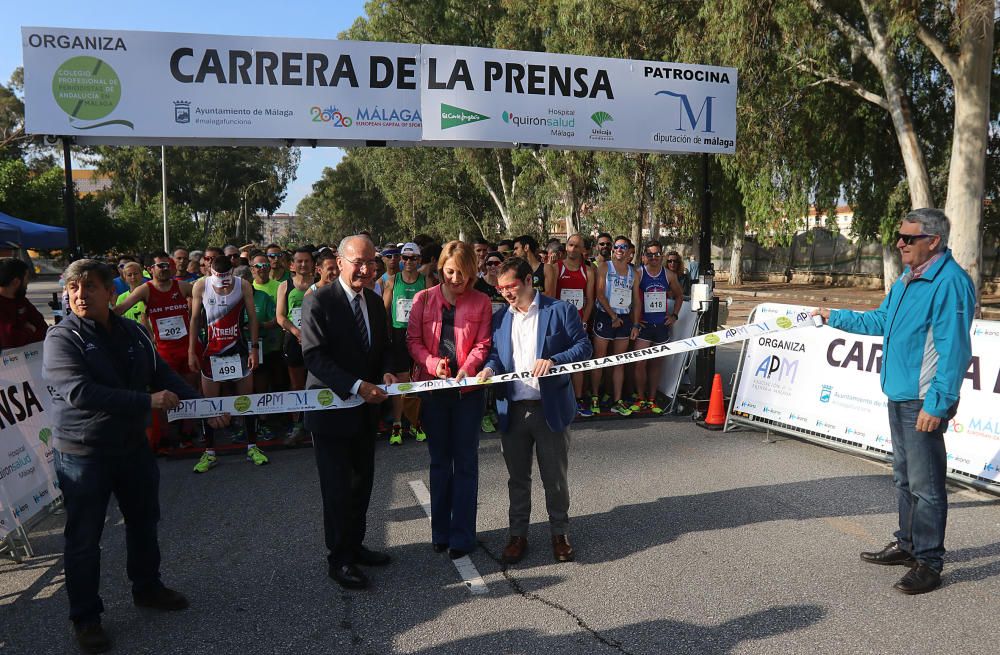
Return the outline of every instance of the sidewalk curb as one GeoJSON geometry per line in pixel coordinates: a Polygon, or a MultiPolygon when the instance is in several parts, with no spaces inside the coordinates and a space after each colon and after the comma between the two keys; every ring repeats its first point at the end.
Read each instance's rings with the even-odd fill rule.
{"type": "MultiPolygon", "coordinates": [[[[802,295],[783,292],[738,290],[716,287],[716,294],[720,296],[730,295],[755,298],[784,300],[801,301],[811,301],[829,303],[859,304],[859,299],[824,295],[802,295]]],[[[982,308],[982,316],[983,320],[1000,320],[1000,308],[982,308]]]]}

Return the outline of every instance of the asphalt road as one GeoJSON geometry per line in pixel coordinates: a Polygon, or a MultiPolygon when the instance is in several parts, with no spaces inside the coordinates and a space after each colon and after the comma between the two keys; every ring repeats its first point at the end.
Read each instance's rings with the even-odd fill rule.
{"type": "MultiPolygon", "coordinates": [[[[530,553],[523,562],[504,571],[496,559],[506,539],[506,475],[498,439],[484,437],[480,446],[479,549],[471,557],[489,588],[487,595],[471,596],[448,557],[431,552],[428,522],[408,483],[427,480],[427,449],[411,441],[396,449],[380,443],[367,544],[396,558],[388,568],[371,570],[374,586],[366,592],[344,592],[326,576],[318,485],[311,449],[276,451],[270,467],[256,468],[234,455],[204,477],[191,474],[192,460],[162,461],[162,542],[165,581],[190,596],[192,609],[171,616],[141,611],[131,605],[124,560],[124,528],[117,507],[110,509],[104,536],[102,587],[106,606],[105,621],[120,653],[446,654],[451,653],[641,654],[684,653],[948,653],[993,650],[992,623],[1000,610],[1000,499],[953,489],[944,587],[929,595],[909,598],[891,589],[903,570],[862,564],[858,551],[883,547],[893,529],[894,505],[890,476],[883,465],[791,439],[768,440],[756,432],[708,433],[682,418],[581,422],[575,427],[571,457],[571,537],[578,551],[576,563],[553,563],[540,487],[536,479],[530,553]]],[[[36,557],[22,564],[0,563],[0,653],[40,655],[73,652],[61,564],[61,517],[55,515],[34,534],[36,557]]]]}

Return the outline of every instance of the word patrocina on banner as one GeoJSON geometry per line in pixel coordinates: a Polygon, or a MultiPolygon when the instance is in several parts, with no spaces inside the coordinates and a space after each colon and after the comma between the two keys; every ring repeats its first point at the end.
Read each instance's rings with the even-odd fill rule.
{"type": "MultiPolygon", "coordinates": [[[[359,406],[365,401],[356,394],[342,399],[330,389],[311,389],[311,390],[279,392],[201,399],[183,400],[178,407],[167,412],[169,421],[191,418],[212,418],[223,414],[238,415],[260,415],[276,413],[341,409],[359,406]]],[[[730,328],[673,342],[666,343],[615,355],[553,366],[543,377],[575,373],[655,358],[686,353],[706,348],[740,342],[753,337],[808,326],[822,327],[823,322],[821,317],[801,312],[793,319],[785,316],[730,328]]],[[[531,371],[519,371],[494,376],[481,382],[475,376],[457,380],[453,378],[378,385],[390,396],[487,385],[524,379],[532,377],[531,371]]]]}

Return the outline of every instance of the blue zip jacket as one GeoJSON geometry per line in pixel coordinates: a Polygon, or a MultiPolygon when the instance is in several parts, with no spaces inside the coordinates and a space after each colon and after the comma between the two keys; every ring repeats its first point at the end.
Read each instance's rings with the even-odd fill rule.
{"type": "Polygon", "coordinates": [[[52,393],[54,448],[65,453],[84,455],[93,454],[99,449],[105,452],[126,450],[146,444],[145,429],[151,413],[151,392],[169,388],[182,399],[198,398],[200,394],[190,386],[162,360],[145,329],[136,322],[119,317],[112,313],[109,320],[109,331],[94,322],[72,314],[48,331],[44,345],[42,374],[52,393]]]}
{"type": "Polygon", "coordinates": [[[883,351],[880,377],[883,391],[891,401],[923,400],[923,410],[934,417],[946,418],[949,410],[958,400],[961,386],[971,360],[971,344],[970,331],[976,304],[974,285],[969,276],[952,257],[950,249],[945,249],[941,257],[918,278],[911,280],[910,267],[906,268],[877,309],[863,313],[846,310],[831,311],[829,325],[848,332],[883,337],[883,351]]]}

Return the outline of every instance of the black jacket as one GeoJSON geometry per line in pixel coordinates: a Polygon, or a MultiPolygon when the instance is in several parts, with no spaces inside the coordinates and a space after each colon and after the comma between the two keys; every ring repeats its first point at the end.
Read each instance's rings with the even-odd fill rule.
{"type": "MultiPolygon", "coordinates": [[[[391,369],[386,313],[381,299],[372,291],[365,288],[364,293],[371,333],[371,347],[366,353],[356,326],[353,309],[339,279],[306,296],[302,307],[301,338],[303,356],[308,373],[306,389],[329,388],[343,399],[351,395],[351,388],[358,379],[374,384],[382,384],[384,374],[391,369]]],[[[305,428],[314,432],[335,432],[354,433],[364,430],[374,429],[376,413],[370,410],[374,406],[367,405],[357,408],[305,412],[304,417],[305,428]]]]}
{"type": "Polygon", "coordinates": [[[151,339],[138,323],[111,314],[108,331],[94,322],[72,314],[47,331],[43,354],[43,378],[51,389],[54,418],[54,447],[60,451],[75,454],[91,454],[98,450],[124,450],[145,444],[145,429],[151,413],[151,393],[168,388],[183,399],[201,397],[160,358],[151,339]]]}

